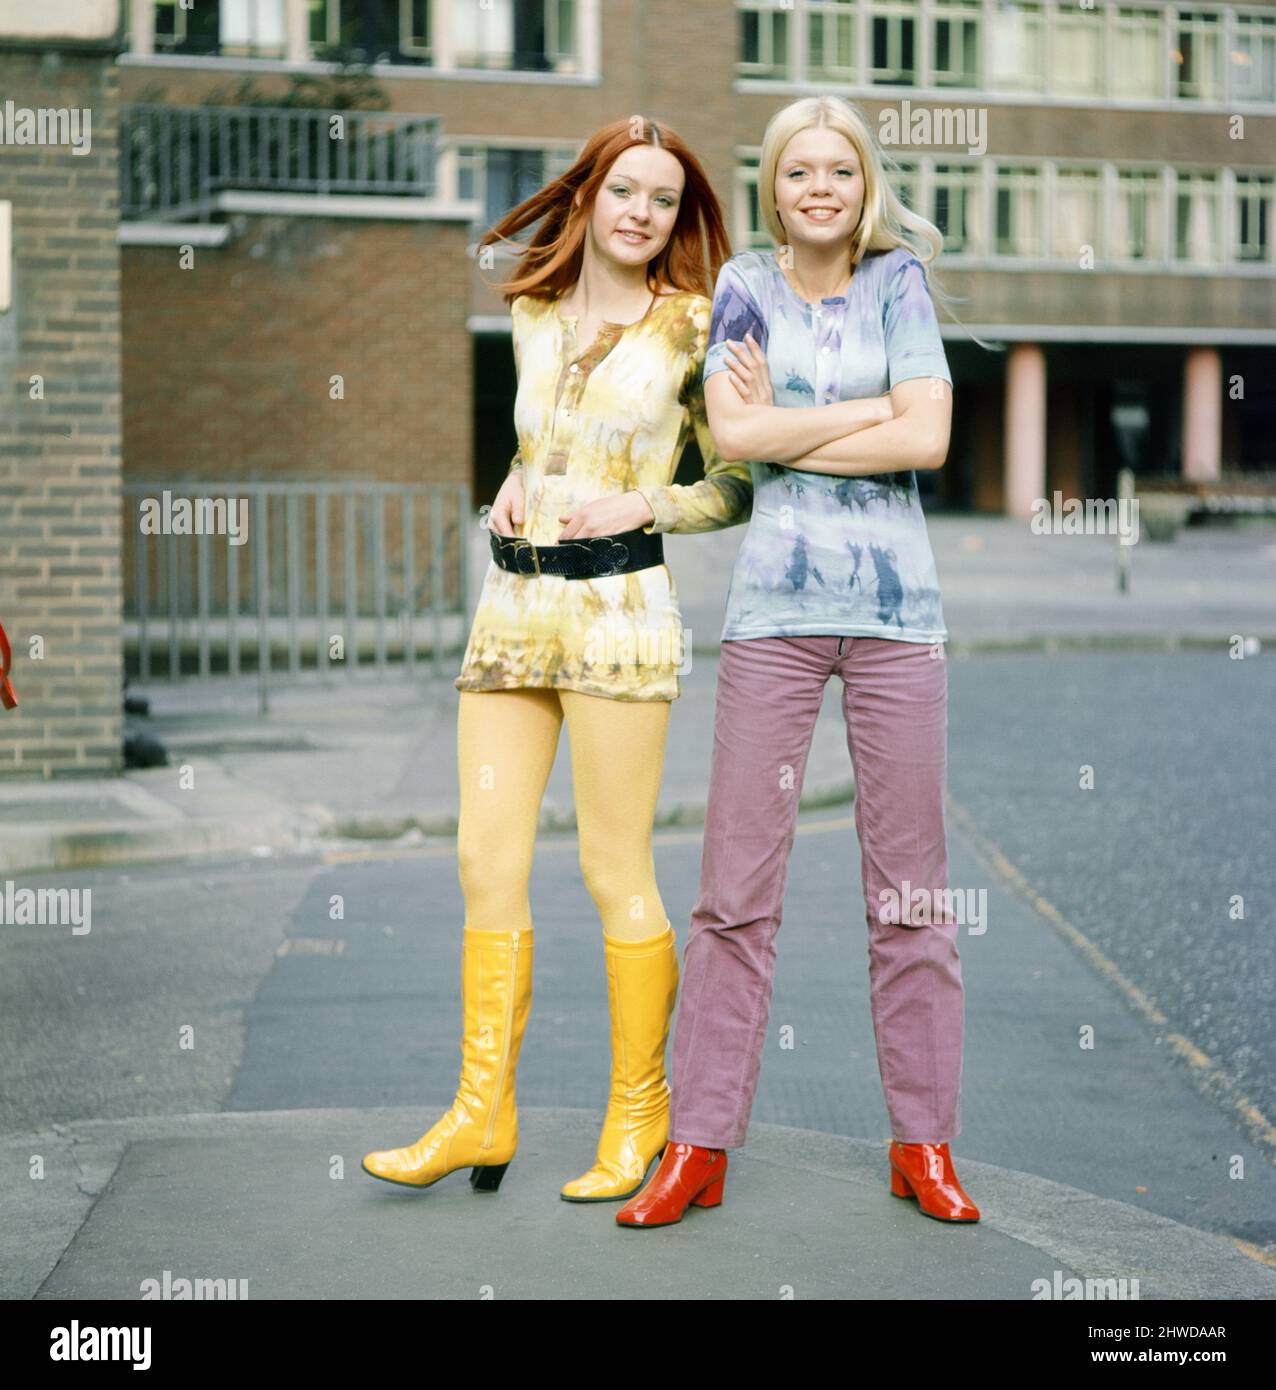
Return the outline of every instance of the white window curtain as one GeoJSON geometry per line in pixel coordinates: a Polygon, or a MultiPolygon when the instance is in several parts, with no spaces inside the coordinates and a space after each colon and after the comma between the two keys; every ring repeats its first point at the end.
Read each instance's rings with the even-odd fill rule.
{"type": "Polygon", "coordinates": [[[1042,203],[1042,192],[1035,182],[1030,183],[1020,182],[1015,194],[1013,220],[1016,254],[1029,257],[1041,256],[1042,248],[1040,234],[1042,203]]]}
{"type": "Polygon", "coordinates": [[[513,0],[492,0],[489,7],[480,6],[475,0],[450,0],[452,6],[450,15],[451,29],[454,47],[458,52],[494,55],[512,54],[514,47],[514,21],[513,0]]]}
{"type": "Polygon", "coordinates": [[[1095,178],[1074,174],[1061,174],[1056,179],[1051,246],[1051,253],[1054,257],[1074,263],[1078,262],[1083,244],[1093,246],[1098,256],[1103,256],[1101,229],[1098,223],[1098,184],[1095,178]]]}
{"type": "Polygon", "coordinates": [[[1126,176],[1118,180],[1116,223],[1114,230],[1113,256],[1118,260],[1164,260],[1164,187],[1161,179],[1126,176]]]}
{"type": "Polygon", "coordinates": [[[1215,99],[1221,96],[1219,74],[1219,31],[1217,23],[1210,17],[1193,15],[1185,17],[1180,26],[1179,48],[1189,56],[1185,68],[1180,68],[1180,95],[1203,100],[1215,99]]]}
{"type": "Polygon", "coordinates": [[[1181,238],[1180,245],[1180,257],[1194,263],[1212,263],[1218,259],[1215,210],[1217,201],[1215,183],[1202,178],[1189,179],[1181,176],[1179,185],[1181,238]]]}
{"type": "Polygon", "coordinates": [[[1102,18],[1089,11],[1089,17],[1081,19],[1057,15],[1052,36],[1052,90],[1057,93],[1080,94],[1102,93],[1103,81],[1102,18]]]}
{"type": "Polygon", "coordinates": [[[987,255],[991,250],[991,235],[982,180],[978,170],[971,170],[964,183],[965,210],[967,234],[966,253],[973,255],[987,255]]]}
{"type": "Polygon", "coordinates": [[[283,48],[286,40],[285,0],[221,0],[220,33],[222,45],[262,49],[283,48]]]}
{"type": "Polygon", "coordinates": [[[1162,95],[1163,77],[1161,37],[1162,23],[1160,18],[1154,16],[1146,19],[1142,17],[1119,18],[1117,24],[1113,73],[1115,94],[1127,97],[1158,97],[1162,95]]]}
{"type": "Polygon", "coordinates": [[[1237,18],[1236,41],[1231,55],[1232,69],[1232,95],[1242,99],[1276,101],[1276,25],[1264,17],[1245,16],[1237,18]]]}
{"type": "Polygon", "coordinates": [[[989,33],[989,60],[991,81],[995,87],[1024,90],[1040,90],[1042,86],[1042,34],[1040,13],[1015,8],[1009,11],[995,10],[991,17],[989,33]]]}

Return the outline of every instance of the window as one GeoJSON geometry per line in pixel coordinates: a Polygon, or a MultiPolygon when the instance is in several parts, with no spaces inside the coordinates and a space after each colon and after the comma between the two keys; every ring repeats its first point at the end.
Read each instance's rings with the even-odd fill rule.
{"type": "Polygon", "coordinates": [[[312,50],[339,43],[339,7],[338,0],[309,0],[309,39],[312,50]]]}
{"type": "Polygon", "coordinates": [[[1161,98],[1164,94],[1164,15],[1157,10],[1122,8],[1118,10],[1115,19],[1113,78],[1113,94],[1119,97],[1136,98],[1161,98]]]}
{"type": "Polygon", "coordinates": [[[1059,7],[1054,10],[1050,47],[1051,62],[1050,73],[1051,90],[1053,94],[1069,96],[1101,96],[1104,91],[1104,13],[1100,8],[1076,9],[1059,7]]]}
{"type": "Polygon", "coordinates": [[[893,190],[907,208],[914,211],[918,209],[920,179],[921,175],[917,160],[893,160],[895,167],[889,161],[883,171],[893,190]]]}
{"type": "Polygon", "coordinates": [[[1175,205],[1175,229],[1174,258],[1200,264],[1216,263],[1221,259],[1219,179],[1215,172],[1182,172],[1178,175],[1175,205]]]}
{"type": "Polygon", "coordinates": [[[752,0],[739,6],[740,44],[739,72],[743,75],[758,77],[788,77],[789,25],[791,9],[782,7],[780,0],[752,0]]]}
{"type": "Polygon", "coordinates": [[[547,71],[577,71],[575,0],[492,0],[485,6],[470,0],[442,0],[450,4],[449,17],[457,67],[547,71]]]}
{"type": "Polygon", "coordinates": [[[1231,66],[1231,92],[1234,99],[1270,102],[1276,101],[1276,17],[1265,15],[1239,14],[1234,17],[1235,26],[1233,47],[1229,55],[1231,66]]]}
{"type": "Polygon", "coordinates": [[[363,62],[396,61],[400,59],[401,21],[406,17],[409,29],[416,28],[410,0],[394,0],[309,0],[309,37],[313,48],[333,47],[347,50],[363,62]]]}
{"type": "Polygon", "coordinates": [[[916,25],[916,5],[905,0],[875,0],[870,6],[870,79],[874,84],[911,85],[916,81],[915,33],[916,25]]]}
{"type": "Polygon", "coordinates": [[[154,16],[154,38],[156,50],[187,54],[216,54],[219,43],[219,13],[217,4],[198,5],[189,10],[181,8],[177,0],[156,0],[154,16]]]}
{"type": "Polygon", "coordinates": [[[581,66],[577,48],[577,0],[445,0],[309,0],[311,50],[333,45],[353,50],[367,61],[435,63],[435,19],[447,26],[456,68],[577,72],[581,66]]]}
{"type": "Polygon", "coordinates": [[[1221,31],[1220,16],[1213,13],[1178,11],[1178,45],[1172,57],[1178,68],[1177,94],[1181,98],[1208,100],[1221,100],[1221,31]]]}
{"type": "Polygon", "coordinates": [[[773,244],[763,224],[758,193],[758,178],[759,152],[738,154],[736,170],[736,224],[733,242],[739,249],[771,249],[773,244]]]}
{"type": "Polygon", "coordinates": [[[848,0],[809,0],[807,8],[808,60],[808,77],[815,80],[824,79],[851,81],[857,77],[854,5],[848,0]]]}
{"type": "Polygon", "coordinates": [[[476,230],[486,230],[512,209],[569,168],[577,156],[576,147],[548,149],[531,147],[512,148],[459,143],[456,147],[457,169],[457,196],[463,200],[477,199],[485,208],[476,230]]]}
{"type": "Polygon", "coordinates": [[[1275,179],[1269,175],[1238,174],[1236,178],[1236,238],[1232,253],[1235,260],[1243,262],[1271,262],[1273,258],[1271,235],[1271,220],[1275,179]]]}
{"type": "Polygon", "coordinates": [[[1143,169],[1118,169],[1112,252],[1113,259],[1127,261],[1164,260],[1166,256],[1164,233],[1166,207],[1163,180],[1160,171],[1143,169]]]}
{"type": "Polygon", "coordinates": [[[284,0],[220,0],[220,33],[218,51],[226,56],[282,56],[286,49],[284,0]]]}
{"type": "Polygon", "coordinates": [[[979,86],[979,24],[982,8],[969,0],[935,0],[932,36],[931,71],[935,86],[974,87],[979,86]]]}
{"type": "Polygon", "coordinates": [[[987,252],[987,236],[983,211],[981,170],[978,164],[939,162],[934,165],[932,188],[933,209],[931,219],[943,235],[945,252],[952,254],[981,254],[987,252]]]}
{"type": "Polygon", "coordinates": [[[993,90],[1038,92],[1044,90],[1044,46],[1045,22],[1041,4],[1010,3],[996,7],[990,15],[989,54],[989,83],[993,90]]]}
{"type": "Polygon", "coordinates": [[[400,52],[427,61],[431,58],[431,23],[430,0],[401,0],[400,15],[400,52]]]}
{"type": "Polygon", "coordinates": [[[998,165],[996,169],[996,252],[1000,255],[1020,257],[1041,257],[1043,250],[1042,221],[1043,211],[1042,182],[1040,173],[1034,167],[998,165]]]}
{"type": "Polygon", "coordinates": [[[1092,168],[1061,166],[1056,171],[1050,230],[1050,256],[1079,265],[1083,246],[1093,247],[1097,259],[1105,254],[1102,232],[1102,187],[1099,172],[1092,168]]]}
{"type": "Polygon", "coordinates": [[[576,7],[575,0],[551,0],[547,7],[548,47],[553,67],[558,71],[577,71],[580,65],[577,58],[576,7]]]}
{"type": "Polygon", "coordinates": [[[488,6],[451,4],[450,17],[452,21],[455,58],[459,67],[486,68],[511,68],[515,66],[514,58],[515,44],[514,22],[515,14],[512,0],[491,0],[488,6]]]}

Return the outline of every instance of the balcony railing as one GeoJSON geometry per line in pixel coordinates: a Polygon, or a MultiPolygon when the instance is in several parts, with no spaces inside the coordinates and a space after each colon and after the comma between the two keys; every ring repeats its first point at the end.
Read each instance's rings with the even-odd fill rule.
{"type": "Polygon", "coordinates": [[[228,190],[422,197],[434,196],[440,119],[403,113],[234,106],[179,106],[140,103],[123,106],[120,119],[121,217],[131,219],[209,221],[219,193],[228,190]]]}

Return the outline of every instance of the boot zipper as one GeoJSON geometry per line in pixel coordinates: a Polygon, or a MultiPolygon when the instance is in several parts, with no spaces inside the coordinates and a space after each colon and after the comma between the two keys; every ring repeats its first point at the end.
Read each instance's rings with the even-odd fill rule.
{"type": "Polygon", "coordinates": [[[517,974],[517,955],[519,947],[519,930],[512,933],[512,947],[508,985],[505,1027],[502,1043],[502,1057],[496,1085],[494,1091],[486,1134],[482,1147],[486,1149],[491,1147],[498,1108],[508,1063],[514,1003],[514,997],[517,974]]]}

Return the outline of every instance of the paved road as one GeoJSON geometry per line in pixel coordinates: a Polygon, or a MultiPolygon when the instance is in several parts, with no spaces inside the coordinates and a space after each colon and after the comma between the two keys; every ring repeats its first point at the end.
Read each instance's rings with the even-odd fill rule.
{"type": "MultiPolygon", "coordinates": [[[[1276,1176],[1239,1114],[1239,1095],[1274,1115],[1272,999],[1274,865],[1264,793],[1273,780],[1272,743],[1260,718],[1273,707],[1273,666],[1198,653],[1114,655],[983,655],[950,667],[951,885],[987,891],[987,931],[961,940],[968,993],[963,1129],[956,1153],[1046,1177],[1261,1245],[1276,1242],[1276,1176]],[[1214,1058],[1213,1096],[1203,1096],[1177,1037],[1214,1058]],[[1166,1017],[1158,1026],[1130,1004],[1130,987],[1141,990],[1166,1017]],[[1090,958],[1064,936],[1070,925],[1102,956],[1090,958]],[[1246,919],[1228,920],[1230,895],[1244,894],[1246,919]],[[1077,789],[1082,764],[1095,767],[1095,790],[1077,789]],[[1097,1045],[1082,1050],[1078,1031],[1089,1026],[1097,1045]]],[[[303,859],[169,865],[56,880],[93,888],[93,932],[80,938],[50,927],[9,927],[0,942],[0,1043],[9,1059],[0,1123],[7,1134],[59,1120],[197,1111],[419,1105],[423,1129],[451,1097],[457,1070],[460,893],[450,844],[399,852],[361,846],[303,859]],[[194,1049],[179,1047],[179,1028],[194,1026],[194,1049]]],[[[847,809],[804,819],[796,843],[756,1120],[873,1139],[887,1135],[869,1016],[858,850],[847,809]],[[792,1024],[799,1046],[781,1050],[778,1029],[792,1024]]],[[[535,1004],[518,1085],[524,1105],[602,1108],[607,1080],[606,999],[598,921],[580,881],[571,837],[544,837],[531,885],[538,932],[535,1004]]],[[[657,851],[661,887],[682,942],[698,879],[699,832],[662,832],[657,851]]],[[[417,1137],[371,1133],[368,1148],[417,1137]]]]}

